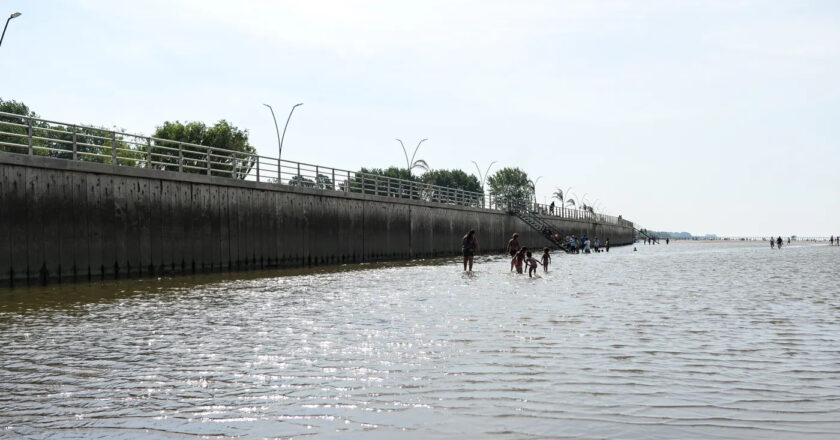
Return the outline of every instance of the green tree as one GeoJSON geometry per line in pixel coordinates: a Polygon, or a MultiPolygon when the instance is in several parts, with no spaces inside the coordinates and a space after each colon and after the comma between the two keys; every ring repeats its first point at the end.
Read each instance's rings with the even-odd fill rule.
{"type": "MultiPolygon", "coordinates": [[[[113,163],[113,148],[116,144],[118,164],[128,166],[136,165],[137,154],[120,134],[114,136],[113,131],[106,128],[52,124],[41,121],[32,121],[33,154],[64,159],[73,159],[73,149],[75,144],[77,160],[92,162],[113,163]]],[[[35,118],[40,117],[23,103],[13,100],[5,101],[0,98],[0,112],[13,113],[23,117],[0,116],[0,127],[5,134],[0,135],[0,151],[28,154],[28,117],[35,118]]]]}
{"type": "Polygon", "coordinates": [[[117,164],[124,166],[137,166],[143,154],[124,139],[123,135],[103,127],[69,126],[51,126],[49,134],[50,140],[45,142],[45,147],[51,149],[46,151],[46,156],[72,160],[74,144],[76,151],[76,160],[109,164],[113,163],[114,146],[116,146],[117,164]]]}
{"type": "MultiPolygon", "coordinates": [[[[206,147],[210,147],[209,166],[213,175],[246,179],[256,162],[256,149],[248,143],[248,130],[241,130],[225,120],[221,120],[211,127],[197,121],[184,123],[167,121],[157,128],[154,134],[155,141],[151,146],[153,168],[172,170],[178,170],[180,159],[182,171],[191,173],[206,174],[208,167],[208,156],[206,147]]],[[[146,147],[141,147],[141,151],[146,151],[146,147]]]]}
{"type": "Polygon", "coordinates": [[[315,188],[316,184],[313,180],[299,175],[293,175],[288,181],[288,185],[291,186],[306,188],[315,188]]]}
{"type": "Polygon", "coordinates": [[[489,193],[493,196],[496,207],[500,209],[507,209],[514,208],[518,205],[525,204],[527,207],[534,195],[533,188],[529,182],[528,174],[518,168],[511,168],[507,167],[500,170],[488,178],[489,193]]]}
{"type": "MultiPolygon", "coordinates": [[[[28,153],[28,121],[25,117],[38,117],[38,115],[22,102],[11,100],[4,100],[0,98],[0,112],[11,113],[22,117],[0,115],[0,129],[4,134],[0,135],[0,151],[16,153],[28,153]]],[[[35,154],[44,155],[40,150],[34,150],[35,154]]],[[[38,146],[34,140],[32,146],[38,146]]]]}
{"type": "Polygon", "coordinates": [[[409,170],[392,166],[386,169],[372,168],[368,169],[363,167],[357,172],[364,174],[388,177],[397,179],[410,180],[417,180],[417,178],[410,174],[409,170]]]}
{"type": "Polygon", "coordinates": [[[319,173],[316,177],[316,187],[320,189],[328,189],[332,190],[336,188],[332,179],[332,178],[324,174],[319,173]]]}
{"type": "Polygon", "coordinates": [[[483,196],[481,186],[479,181],[474,175],[470,175],[461,170],[453,169],[455,170],[439,170],[429,171],[423,174],[420,179],[425,185],[423,195],[426,200],[437,202],[449,203],[454,200],[460,204],[474,206],[480,206],[482,202],[483,196]],[[476,194],[460,194],[453,191],[449,191],[449,189],[467,191],[475,193],[476,194]],[[435,187],[443,187],[448,189],[445,190],[435,187]]]}
{"type": "MultiPolygon", "coordinates": [[[[367,168],[363,167],[353,175],[350,181],[349,191],[354,192],[401,198],[411,198],[412,191],[416,194],[421,186],[417,177],[411,175],[407,169],[392,167],[386,169],[374,168],[367,168]],[[415,182],[413,185],[404,182],[400,182],[396,180],[415,182]]],[[[340,189],[344,190],[346,185],[342,184],[340,189]]]]}
{"type": "Polygon", "coordinates": [[[480,183],[477,177],[471,174],[468,174],[461,170],[456,169],[452,170],[439,170],[429,171],[423,174],[419,179],[425,183],[445,187],[480,193],[482,191],[480,183]]]}

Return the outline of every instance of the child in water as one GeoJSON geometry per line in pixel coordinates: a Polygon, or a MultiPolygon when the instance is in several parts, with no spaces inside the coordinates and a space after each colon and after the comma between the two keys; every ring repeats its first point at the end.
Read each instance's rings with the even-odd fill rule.
{"type": "Polygon", "coordinates": [[[549,248],[545,246],[543,250],[544,252],[541,259],[544,272],[547,272],[549,264],[550,264],[551,260],[551,258],[549,254],[549,248]]]}
{"type": "Polygon", "coordinates": [[[542,264],[534,258],[533,258],[532,254],[529,250],[526,255],[527,256],[526,260],[529,267],[529,277],[533,277],[534,274],[536,270],[538,264],[542,264]]]}
{"type": "Polygon", "coordinates": [[[526,259],[526,248],[523,247],[514,255],[512,260],[512,264],[515,268],[518,274],[523,274],[523,264],[526,259]]]}

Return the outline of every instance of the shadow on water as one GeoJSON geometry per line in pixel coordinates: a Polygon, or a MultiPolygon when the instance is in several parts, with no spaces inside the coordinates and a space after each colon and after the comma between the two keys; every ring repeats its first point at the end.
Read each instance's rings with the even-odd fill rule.
{"type": "MultiPolygon", "coordinates": [[[[436,266],[460,264],[460,260],[451,258],[441,258],[349,264],[308,268],[298,268],[188,275],[184,276],[98,281],[87,283],[56,284],[45,286],[31,286],[10,288],[0,288],[0,313],[17,313],[46,308],[59,308],[88,303],[106,303],[149,294],[162,295],[169,295],[236,282],[249,281],[264,279],[333,274],[382,269],[424,266],[436,266]]],[[[479,257],[478,260],[493,261],[495,256],[479,257]]]]}

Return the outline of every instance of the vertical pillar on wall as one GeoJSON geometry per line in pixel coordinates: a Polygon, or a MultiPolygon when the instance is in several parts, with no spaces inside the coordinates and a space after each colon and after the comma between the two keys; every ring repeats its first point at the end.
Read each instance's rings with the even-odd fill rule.
{"type": "Polygon", "coordinates": [[[350,191],[350,187],[349,189],[351,183],[350,176],[350,171],[347,171],[347,178],[345,186],[345,192],[349,192],[350,191]]]}
{"type": "Polygon", "coordinates": [[[256,176],[257,183],[258,182],[260,182],[260,157],[259,155],[255,155],[256,176]]]}
{"type": "Polygon", "coordinates": [[[77,148],[77,128],[74,124],[73,126],[72,145],[72,158],[74,161],[77,160],[77,153],[78,149],[77,148]]]}
{"type": "Polygon", "coordinates": [[[151,138],[147,138],[147,168],[151,169],[152,167],[152,155],[151,138]]]}
{"type": "Polygon", "coordinates": [[[335,182],[336,184],[335,175],[335,170],[334,167],[331,171],[332,175],[331,186],[332,187],[331,189],[335,190],[335,182]]]}
{"type": "Polygon", "coordinates": [[[113,165],[117,166],[117,151],[116,136],[116,132],[112,130],[112,161],[113,165]]]}
{"type": "Polygon", "coordinates": [[[211,149],[207,147],[205,156],[206,164],[206,173],[209,177],[211,174],[211,152],[210,154],[211,149]]]}
{"type": "MultiPolygon", "coordinates": [[[[183,154],[182,145],[178,143],[178,152],[179,156],[178,161],[178,171],[181,172],[183,171],[183,154]]],[[[234,167],[235,165],[236,159],[234,155],[234,167]]]]}
{"type": "Polygon", "coordinates": [[[27,122],[28,126],[28,154],[31,155],[33,154],[33,122],[31,117],[29,117],[27,122]]]}

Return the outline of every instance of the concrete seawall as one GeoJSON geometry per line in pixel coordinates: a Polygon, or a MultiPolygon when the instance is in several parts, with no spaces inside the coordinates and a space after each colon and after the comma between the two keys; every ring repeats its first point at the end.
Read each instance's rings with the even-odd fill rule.
{"type": "MultiPolygon", "coordinates": [[[[0,286],[54,282],[65,282],[203,272],[333,264],[453,255],[460,252],[460,238],[468,229],[476,229],[482,252],[502,252],[512,232],[518,232],[524,245],[538,248],[551,244],[517,218],[503,212],[325,190],[301,188],[223,178],[65,160],[0,152],[0,286]]],[[[633,229],[615,225],[545,218],[562,232],[609,238],[614,246],[633,242],[633,229]]]]}

